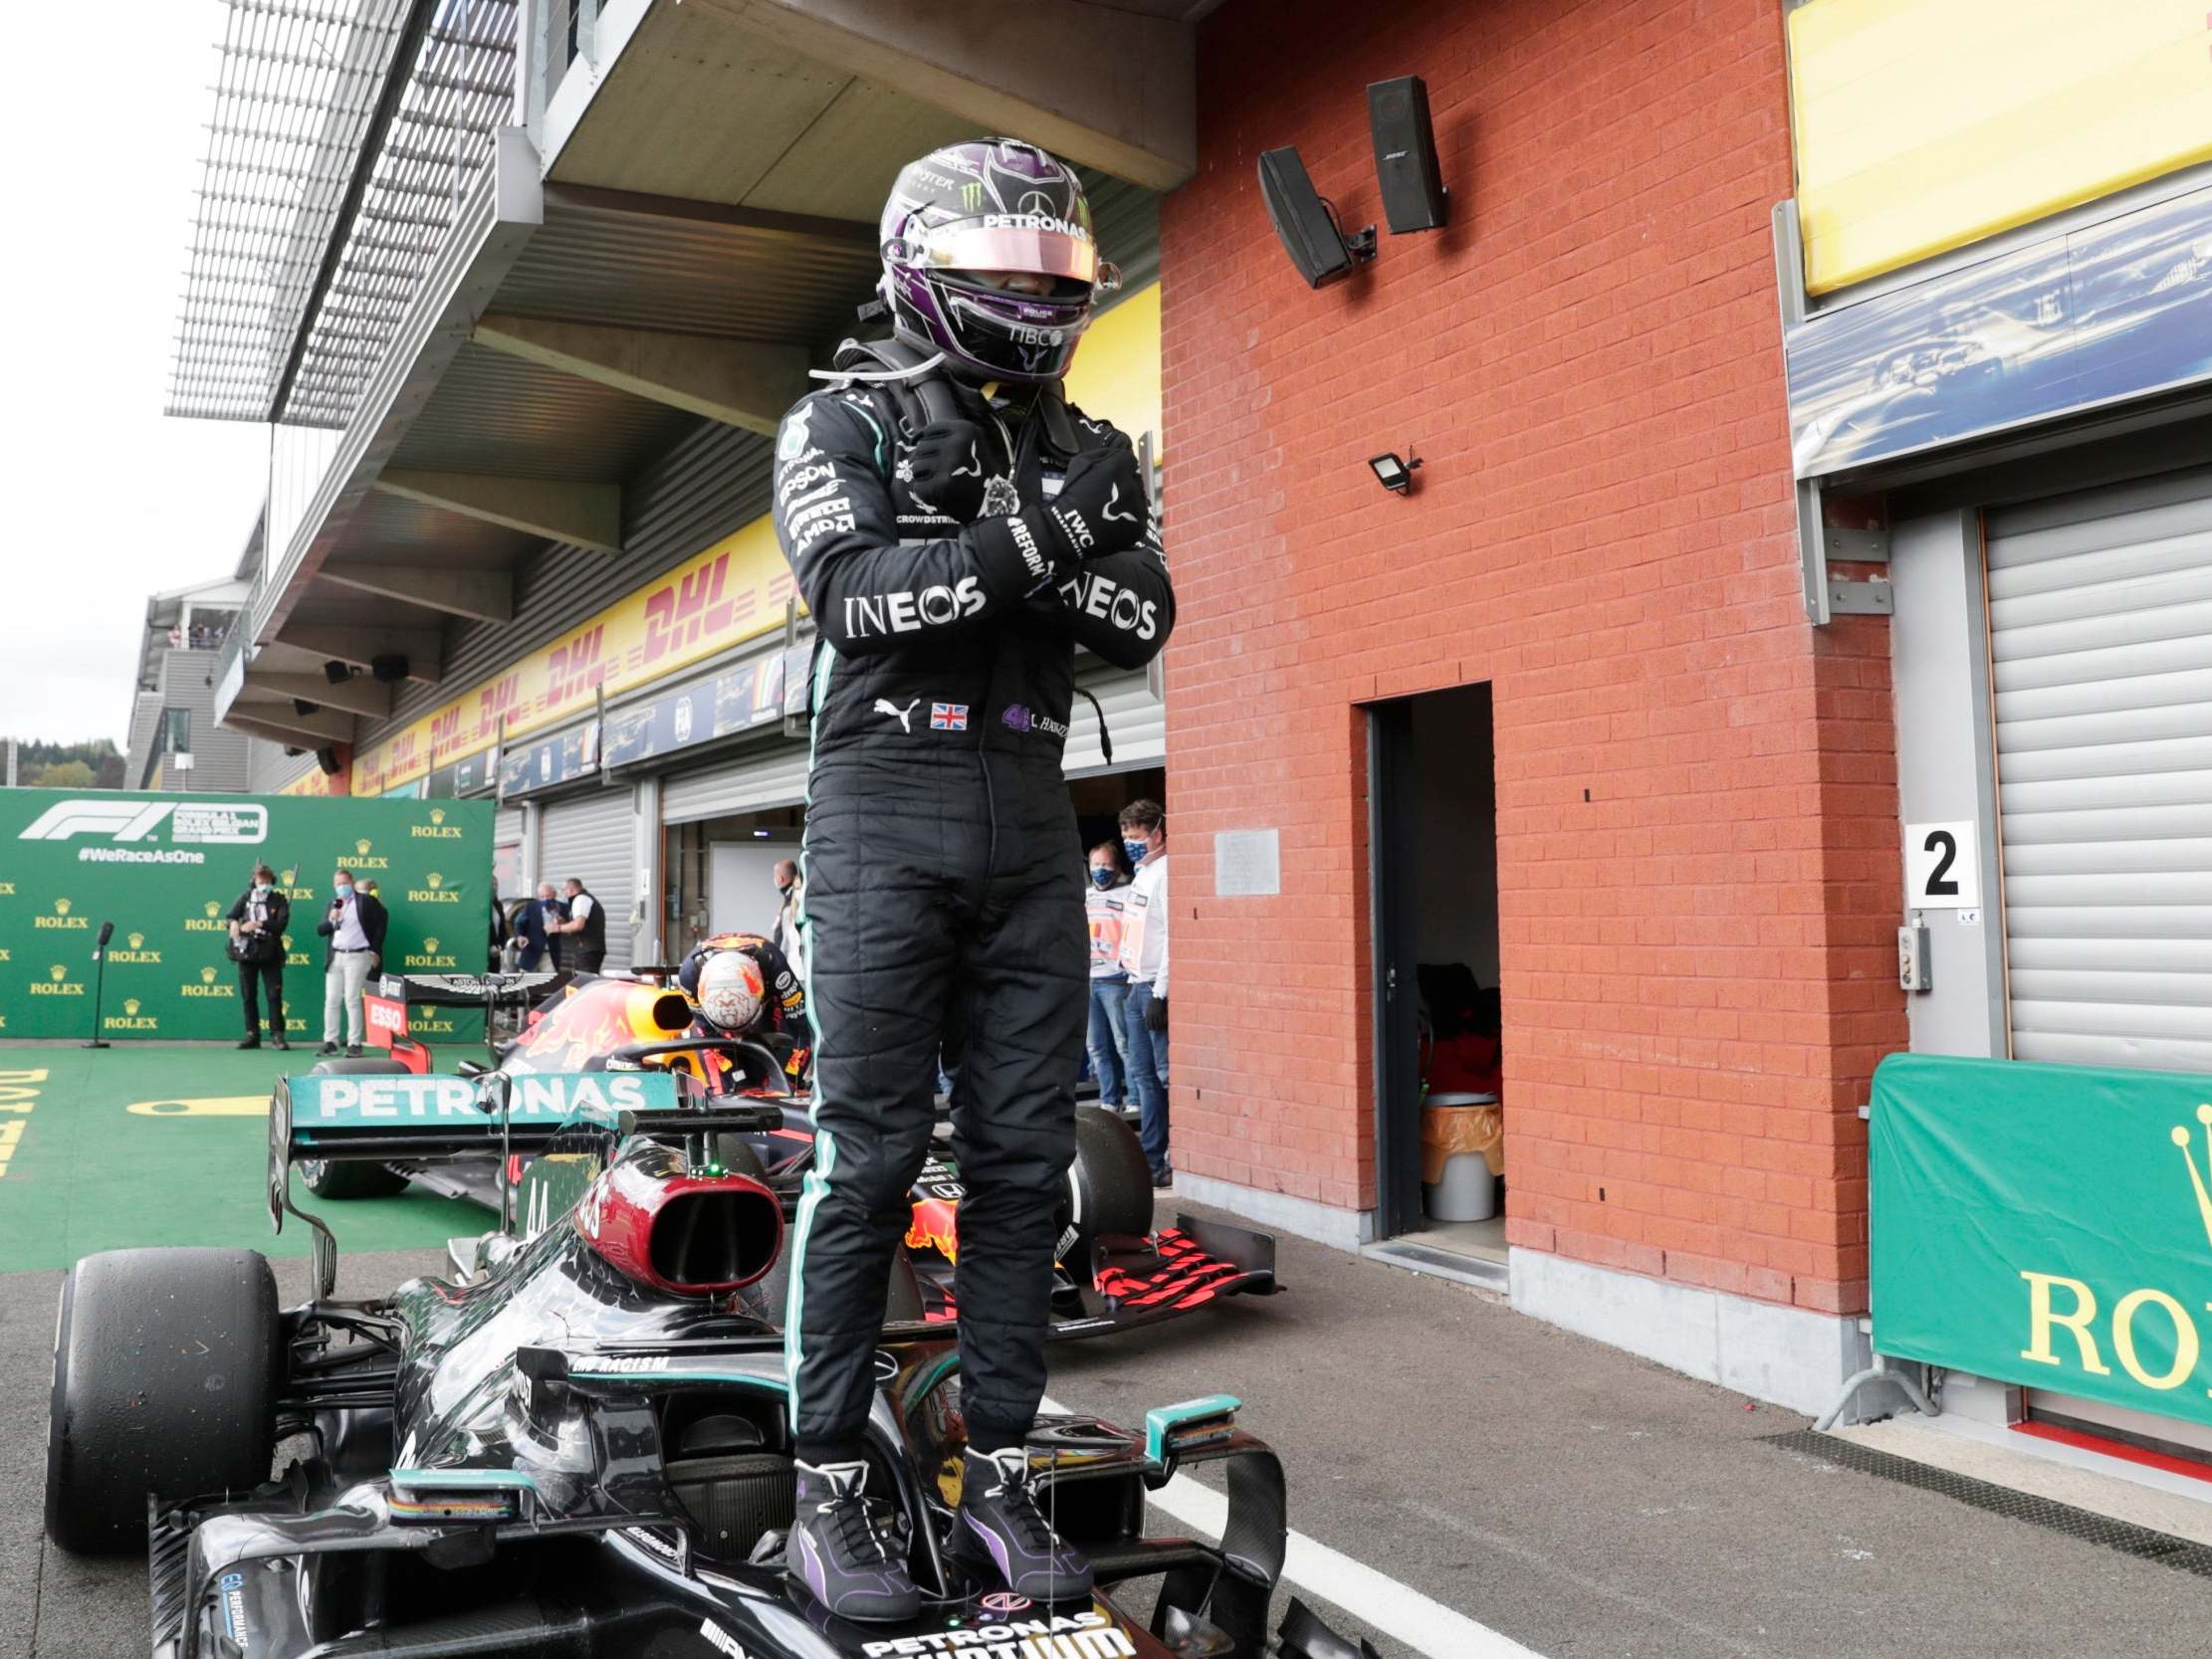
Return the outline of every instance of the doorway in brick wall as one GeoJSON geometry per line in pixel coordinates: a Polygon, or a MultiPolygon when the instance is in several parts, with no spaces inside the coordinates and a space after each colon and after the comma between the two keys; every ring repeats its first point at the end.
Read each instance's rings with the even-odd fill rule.
{"type": "Polygon", "coordinates": [[[1370,706],[1371,897],[1375,931],[1377,1245],[1371,1248],[1412,1265],[1501,1283],[1505,1254],[1494,744],[1490,686],[1480,683],[1370,706]]]}

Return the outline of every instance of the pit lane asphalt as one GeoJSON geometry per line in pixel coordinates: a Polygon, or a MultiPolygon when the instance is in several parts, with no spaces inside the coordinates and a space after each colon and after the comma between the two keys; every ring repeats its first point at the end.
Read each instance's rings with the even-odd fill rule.
{"type": "MultiPolygon", "coordinates": [[[[1287,1294],[1052,1351],[1051,1393],[1067,1405],[1133,1424],[1149,1406],[1224,1388],[1247,1401],[1242,1421],[1283,1453],[1296,1530],[1546,1655],[1667,1659],[1730,1655],[1825,1659],[2202,1655],[2212,1616],[2212,1582],[1760,1443],[1806,1421],[1516,1316],[1500,1303],[1459,1287],[1287,1238],[1280,1249],[1287,1294]]],[[[0,1390],[18,1430],[0,1444],[0,1487],[14,1499],[0,1516],[0,1656],[110,1659],[146,1651],[144,1572],[139,1560],[76,1560],[45,1545],[39,1524],[48,1369],[58,1272],[0,1276],[0,1390]]],[[[436,1262],[412,1252],[342,1258],[341,1294],[374,1294],[436,1262]]],[[[303,1294],[306,1263],[276,1264],[285,1297],[303,1294]]],[[[1416,1650],[1380,1635],[1378,1650],[1405,1659],[1416,1650]]]]}

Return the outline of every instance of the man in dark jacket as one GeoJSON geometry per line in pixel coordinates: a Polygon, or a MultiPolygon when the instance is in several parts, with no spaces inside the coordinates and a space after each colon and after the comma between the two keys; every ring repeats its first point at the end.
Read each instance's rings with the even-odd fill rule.
{"type": "Polygon", "coordinates": [[[534,897],[520,905],[515,917],[515,933],[518,945],[518,967],[524,971],[534,971],[543,966],[557,968],[557,960],[548,959],[553,949],[553,924],[560,919],[553,883],[540,883],[534,897]]]}
{"type": "Polygon", "coordinates": [[[290,926],[289,898],[275,883],[275,872],[266,864],[255,865],[250,884],[227,913],[230,953],[236,964],[246,1032],[238,1047],[249,1050],[260,1047],[261,995],[265,990],[272,1044],[279,1050],[289,1049],[283,994],[283,976],[286,954],[284,936],[290,926]]]}
{"type": "Polygon", "coordinates": [[[783,549],[817,625],[802,921],[815,1039],[815,1162],[793,1230],[786,1340],[799,1468],[798,1506],[786,1561],[818,1601],[847,1618],[907,1619],[920,1603],[895,1532],[867,1499],[862,1446],[892,1256],[905,1225],[905,1198],[929,1151],[940,1050],[964,1055],[951,1102],[961,1179],[960,1337],[967,1449],[955,1548],[1015,1595],[1040,1600],[1087,1591],[1091,1568],[1055,1537],[1030,1493],[1024,1444],[1039,1403],[1057,1204],[1071,1158],[1086,1010],[1085,915],[1068,867],[1079,843],[1060,759],[1071,717],[1076,644],[1125,669],[1144,666],[1167,642],[1175,603],[1130,440],[1066,405],[1059,385],[1107,273],[1099,267],[1082,187],[1066,165],[1025,143],[993,139],[945,147],[901,172],[879,229],[896,344],[838,353],[851,378],[796,403],[778,433],[775,516],[783,549]]]}
{"type": "Polygon", "coordinates": [[[355,890],[351,871],[341,866],[333,874],[332,899],[316,931],[328,940],[326,955],[326,993],[322,1055],[336,1054],[341,1020],[345,1031],[345,1052],[348,1057],[359,1057],[362,1040],[362,994],[366,981],[379,965],[387,927],[387,914],[376,896],[355,890]]]}

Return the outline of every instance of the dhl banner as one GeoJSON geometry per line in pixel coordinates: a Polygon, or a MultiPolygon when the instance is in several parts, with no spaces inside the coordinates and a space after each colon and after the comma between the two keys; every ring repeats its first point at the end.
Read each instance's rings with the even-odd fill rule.
{"type": "Polygon", "coordinates": [[[346,792],[346,775],[342,772],[334,776],[324,772],[320,765],[316,765],[284,787],[278,792],[286,797],[305,798],[320,798],[342,797],[346,792]]]}
{"type": "Polygon", "coordinates": [[[2212,1422],[2212,1078],[2157,1072],[1897,1054],[1882,1061],[1876,1074],[1870,1124],[1872,1340],[1878,1352],[2197,1422],[2212,1422]]]}
{"type": "MultiPolygon", "coordinates": [[[[794,587],[770,518],[765,516],[569,630],[563,637],[356,755],[349,780],[354,797],[373,797],[421,778],[459,758],[489,750],[500,741],[502,718],[510,740],[571,720],[590,712],[602,690],[611,699],[780,627],[794,587]]],[[[1091,415],[1111,420],[1132,437],[1161,431],[1160,294],[1157,283],[1128,296],[1097,320],[1084,338],[1066,385],[1068,397],[1091,415]]],[[[319,793],[305,777],[291,789],[319,793]]]]}
{"type": "MultiPolygon", "coordinates": [[[[99,931],[111,921],[99,1033],[110,1040],[235,1039],[244,1029],[238,969],[228,956],[228,910],[248,886],[256,862],[270,864],[291,903],[283,981],[289,1034],[297,1042],[320,1036],[325,946],[315,930],[327,911],[335,866],[373,883],[389,918],[382,964],[388,971],[482,971],[488,959],[494,805],[488,801],[397,802],[21,788],[0,790],[0,1038],[87,1038],[93,1034],[99,931]]],[[[428,1041],[482,1037],[480,1011],[424,1008],[415,1030],[428,1041]]]]}
{"type": "Polygon", "coordinates": [[[352,770],[352,793],[373,796],[423,776],[460,756],[488,749],[500,738],[502,717],[510,739],[579,716],[592,709],[599,691],[615,696],[781,626],[793,585],[770,518],[763,517],[569,630],[563,637],[358,755],[352,770]]]}
{"type": "Polygon", "coordinates": [[[1826,293],[2212,157],[2212,12],[2202,0],[1812,0],[1789,13],[1790,80],[1807,292],[1826,293]]]}

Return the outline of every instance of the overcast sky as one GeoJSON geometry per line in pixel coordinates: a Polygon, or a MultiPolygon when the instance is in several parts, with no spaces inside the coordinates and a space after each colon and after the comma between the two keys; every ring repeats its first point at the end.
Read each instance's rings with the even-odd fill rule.
{"type": "Polygon", "coordinates": [[[11,251],[1,270],[4,456],[8,528],[0,556],[7,662],[0,676],[0,735],[66,740],[126,735],[146,596],[153,591],[231,573],[263,495],[268,430],[255,424],[173,420],[161,414],[192,212],[227,7],[222,0],[127,0],[120,5],[36,4],[8,8],[17,70],[0,104],[0,142],[10,158],[11,251]]]}

